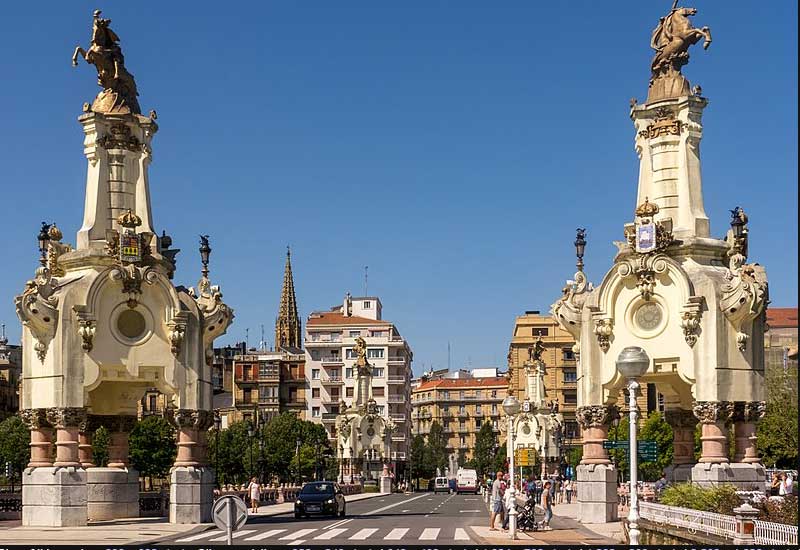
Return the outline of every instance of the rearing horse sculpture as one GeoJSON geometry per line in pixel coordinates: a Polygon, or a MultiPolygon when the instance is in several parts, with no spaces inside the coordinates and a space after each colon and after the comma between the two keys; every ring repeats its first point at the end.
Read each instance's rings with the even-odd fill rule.
{"type": "Polygon", "coordinates": [[[677,8],[677,0],[674,1],[670,14],[660,20],[659,26],[653,32],[651,40],[651,47],[657,52],[651,65],[653,79],[671,69],[680,72],[680,67],[688,63],[689,56],[688,49],[703,38],[704,42],[703,47],[707,50],[712,40],[709,27],[703,27],[699,29],[693,27],[689,18],[697,13],[696,8],[677,8]]]}
{"type": "Polygon", "coordinates": [[[82,56],[86,62],[95,66],[98,72],[98,85],[104,89],[95,100],[92,110],[104,112],[129,112],[137,114],[141,113],[137,98],[138,92],[133,75],[127,71],[124,65],[124,57],[118,43],[120,39],[109,26],[112,20],[100,18],[101,10],[96,10],[93,15],[93,29],[90,48],[86,50],[79,46],[75,49],[72,59],[73,66],[77,66],[78,55],[82,56]]]}

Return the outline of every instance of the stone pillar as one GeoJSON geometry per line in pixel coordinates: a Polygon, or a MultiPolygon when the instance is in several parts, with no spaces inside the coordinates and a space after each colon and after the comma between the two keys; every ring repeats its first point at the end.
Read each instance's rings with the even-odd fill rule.
{"type": "Polygon", "coordinates": [[[102,425],[110,432],[109,461],[107,467],[92,467],[87,470],[88,496],[88,517],[92,520],[105,520],[139,517],[139,472],[130,466],[129,456],[128,436],[138,420],[133,415],[112,415],[102,416],[90,415],[87,421],[87,431],[93,432],[96,428],[102,425]]]}
{"type": "Polygon", "coordinates": [[[695,464],[694,451],[694,433],[697,421],[692,411],[682,410],[666,410],[665,419],[673,429],[673,464],[667,468],[667,479],[671,482],[688,481],[691,477],[691,468],[695,464]]]}
{"type": "Polygon", "coordinates": [[[23,411],[23,419],[32,430],[32,466],[23,473],[23,507],[22,526],[46,527],[61,527],[84,526],[87,522],[87,496],[86,473],[78,459],[78,436],[79,426],[85,418],[85,408],[66,407],[23,411]],[[56,461],[50,464],[51,446],[49,442],[53,426],[56,430],[56,461]]]}
{"type": "Polygon", "coordinates": [[[93,461],[93,450],[92,446],[93,440],[93,431],[90,430],[87,422],[85,422],[81,427],[78,437],[78,447],[79,461],[82,467],[86,469],[96,467],[93,461]]]}
{"type": "Polygon", "coordinates": [[[733,418],[735,438],[735,447],[734,462],[741,463],[745,463],[760,464],[760,458],[757,454],[756,439],[756,423],[764,416],[766,409],[765,401],[755,401],[753,402],[735,402],[734,407],[733,418]]]}
{"type": "Polygon", "coordinates": [[[584,456],[576,471],[579,489],[578,494],[579,511],[578,517],[582,523],[605,523],[618,520],[617,473],[615,466],[611,463],[607,451],[603,449],[602,444],[607,437],[609,427],[614,420],[619,418],[619,409],[614,405],[591,405],[577,408],[576,417],[582,429],[584,456]]]}
{"type": "Polygon", "coordinates": [[[702,463],[719,464],[728,463],[728,431],[726,423],[731,417],[733,412],[733,402],[722,401],[724,402],[696,402],[693,409],[693,413],[701,423],[701,456],[698,462],[702,463]]]}
{"type": "Polygon", "coordinates": [[[180,409],[170,409],[167,418],[176,429],[178,450],[176,460],[170,474],[170,523],[185,524],[207,523],[211,521],[211,510],[213,503],[213,492],[215,477],[213,469],[206,466],[206,460],[203,436],[213,423],[213,411],[180,409]]]}
{"type": "Polygon", "coordinates": [[[20,414],[23,422],[29,429],[31,433],[30,452],[31,457],[27,468],[48,467],[53,466],[52,455],[52,442],[53,430],[51,424],[48,422],[45,409],[25,409],[20,414]]]}

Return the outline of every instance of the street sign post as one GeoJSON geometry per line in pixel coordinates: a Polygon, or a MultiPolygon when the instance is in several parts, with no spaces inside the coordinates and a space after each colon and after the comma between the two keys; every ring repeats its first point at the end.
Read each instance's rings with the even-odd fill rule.
{"type": "MultiPolygon", "coordinates": [[[[637,442],[638,454],[642,460],[650,462],[656,460],[658,451],[656,442],[652,440],[641,440],[637,442]]],[[[629,440],[615,441],[604,440],[603,443],[603,448],[607,450],[620,449],[627,451],[629,448],[629,440]]]]}
{"type": "Polygon", "coordinates": [[[246,522],[248,517],[246,504],[242,499],[234,495],[226,495],[219,498],[214,504],[212,512],[213,523],[221,530],[225,530],[227,534],[227,544],[232,546],[232,536],[233,532],[241,528],[246,522]]]}

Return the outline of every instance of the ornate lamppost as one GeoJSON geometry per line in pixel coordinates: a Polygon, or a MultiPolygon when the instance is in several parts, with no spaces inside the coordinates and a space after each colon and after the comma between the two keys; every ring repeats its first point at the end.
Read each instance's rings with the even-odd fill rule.
{"type": "Polygon", "coordinates": [[[301,486],[301,480],[300,463],[299,452],[302,441],[301,437],[298,435],[296,439],[296,450],[297,472],[297,487],[301,486]]]}
{"type": "Polygon", "coordinates": [[[616,362],[616,366],[621,375],[628,380],[629,406],[629,414],[630,492],[630,506],[628,518],[629,526],[629,544],[635,546],[639,544],[638,513],[638,503],[637,484],[638,480],[637,463],[637,430],[638,408],[636,396],[640,386],[636,379],[644,375],[650,365],[650,360],[646,352],[641,347],[625,347],[621,352],[616,362]]]}
{"type": "Polygon", "coordinates": [[[214,414],[214,420],[213,420],[215,432],[215,446],[214,453],[215,455],[214,460],[215,476],[218,487],[221,487],[219,465],[219,453],[220,439],[221,421],[221,417],[219,411],[215,409],[214,414]]]}
{"type": "Polygon", "coordinates": [[[514,477],[514,436],[514,417],[519,413],[521,406],[519,402],[513,395],[510,395],[503,400],[502,405],[505,412],[508,417],[507,452],[509,463],[509,477],[510,481],[509,486],[510,495],[509,516],[509,533],[512,540],[516,538],[516,518],[517,514],[516,505],[516,495],[514,477]]]}
{"type": "Polygon", "coordinates": [[[47,222],[42,222],[40,231],[37,237],[40,253],[40,262],[42,266],[47,266],[47,247],[50,240],[49,232],[51,225],[46,223],[47,222]]]}
{"type": "Polygon", "coordinates": [[[247,430],[250,459],[249,477],[252,479],[254,473],[253,464],[253,446],[254,428],[252,422],[248,422],[247,430]]]}

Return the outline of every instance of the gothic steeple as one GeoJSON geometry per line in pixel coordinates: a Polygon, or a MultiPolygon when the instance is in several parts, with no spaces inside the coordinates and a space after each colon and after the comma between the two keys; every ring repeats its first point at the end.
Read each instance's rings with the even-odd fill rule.
{"type": "Polygon", "coordinates": [[[295,294],[291,264],[291,252],[289,247],[287,247],[287,252],[284,277],[281,298],[278,316],[276,320],[275,337],[275,349],[288,348],[300,348],[301,344],[301,325],[298,313],[295,294]]]}

